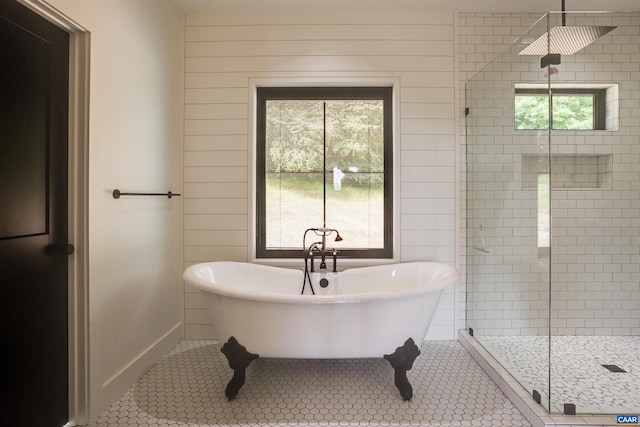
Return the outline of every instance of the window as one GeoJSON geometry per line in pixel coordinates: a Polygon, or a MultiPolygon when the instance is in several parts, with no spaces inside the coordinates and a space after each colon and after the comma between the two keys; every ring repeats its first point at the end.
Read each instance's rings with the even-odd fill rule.
{"type": "Polygon", "coordinates": [[[344,241],[327,243],[329,247],[339,249],[342,256],[366,258],[392,258],[393,217],[392,192],[392,87],[261,87],[257,89],[256,194],[256,257],[261,258],[286,258],[302,256],[302,239],[306,228],[324,227],[338,229],[344,241]]]}
{"type": "Polygon", "coordinates": [[[551,90],[552,102],[552,116],[549,120],[549,105],[548,101],[549,91],[545,89],[522,89],[516,88],[515,97],[515,125],[517,130],[542,130],[549,129],[550,120],[552,130],[601,130],[606,129],[606,89],[594,89],[560,88],[551,90]]]}

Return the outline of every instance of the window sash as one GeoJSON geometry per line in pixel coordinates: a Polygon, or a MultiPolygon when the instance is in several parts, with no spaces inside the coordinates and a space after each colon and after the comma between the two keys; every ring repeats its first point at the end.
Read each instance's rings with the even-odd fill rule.
{"type": "MultiPolygon", "coordinates": [[[[606,130],[606,89],[574,88],[552,88],[551,91],[552,100],[554,96],[561,97],[565,96],[569,97],[574,96],[589,96],[593,97],[593,126],[589,129],[556,128],[553,124],[553,117],[550,119],[552,130],[567,130],[571,131],[588,130],[606,130]]],[[[549,89],[531,89],[515,88],[515,98],[522,96],[540,96],[549,97],[549,89]]],[[[534,129],[526,128],[518,128],[516,122],[515,126],[516,130],[547,130],[549,126],[534,129]]]]}
{"type": "MultiPolygon", "coordinates": [[[[326,101],[349,100],[382,100],[384,107],[383,125],[384,139],[384,158],[383,162],[384,172],[383,190],[384,194],[383,207],[384,217],[383,248],[376,248],[354,249],[350,248],[340,249],[341,257],[366,258],[392,258],[393,254],[393,158],[392,87],[257,87],[256,172],[256,258],[302,258],[302,234],[299,248],[283,248],[275,249],[266,247],[267,214],[266,183],[267,173],[266,169],[267,115],[267,101],[284,100],[307,100],[326,101]]],[[[309,224],[309,227],[323,226],[321,224],[309,224]]],[[[339,230],[343,234],[348,234],[348,230],[339,230]]],[[[324,170],[324,175],[332,172],[324,170]]]]}

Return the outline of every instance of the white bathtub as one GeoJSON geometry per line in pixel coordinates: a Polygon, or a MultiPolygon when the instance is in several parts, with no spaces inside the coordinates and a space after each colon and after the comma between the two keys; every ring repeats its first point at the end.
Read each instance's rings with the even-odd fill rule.
{"type": "Polygon", "coordinates": [[[308,283],[305,294],[301,295],[304,273],[300,270],[236,262],[209,262],[192,265],[184,273],[184,280],[202,291],[206,309],[210,315],[216,338],[223,343],[233,336],[248,351],[261,357],[284,358],[377,358],[392,352],[409,338],[419,345],[424,339],[444,288],[454,284],[459,278],[455,269],[445,264],[429,262],[402,263],[349,269],[338,273],[312,273],[316,295],[311,295],[308,283]],[[324,289],[318,284],[321,277],[329,278],[329,285],[324,289]]]}

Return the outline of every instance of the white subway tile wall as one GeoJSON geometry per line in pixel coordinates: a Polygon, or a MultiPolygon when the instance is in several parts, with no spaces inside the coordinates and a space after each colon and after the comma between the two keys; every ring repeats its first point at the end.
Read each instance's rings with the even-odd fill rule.
{"type": "MultiPolygon", "coordinates": [[[[400,261],[429,260],[456,264],[456,106],[455,51],[455,13],[383,13],[362,11],[358,13],[325,14],[189,13],[186,18],[185,94],[184,243],[185,267],[197,262],[222,260],[249,261],[250,224],[254,217],[251,208],[252,131],[251,104],[254,81],[267,81],[283,84],[365,83],[369,81],[396,83],[399,110],[395,144],[398,169],[396,190],[400,196],[397,200],[400,261]]],[[[197,290],[185,285],[185,319],[187,339],[212,339],[212,330],[197,290]]],[[[458,289],[448,289],[444,294],[428,335],[428,339],[455,339],[458,312],[456,308],[458,289]]]]}
{"type": "MultiPolygon", "coordinates": [[[[575,55],[564,57],[551,81],[568,83],[575,82],[619,83],[617,131],[555,131],[551,138],[552,165],[551,230],[551,333],[564,335],[639,335],[640,328],[640,14],[635,13],[601,18],[595,16],[577,20],[569,25],[617,25],[618,29],[575,55]]],[[[468,131],[474,157],[482,167],[474,169],[474,182],[468,184],[476,193],[475,202],[463,208],[463,215],[481,219],[470,221],[467,236],[479,245],[483,243],[490,254],[474,251],[474,286],[470,294],[476,314],[467,319],[467,324],[485,335],[532,335],[549,333],[548,324],[548,256],[536,243],[540,225],[538,221],[538,194],[531,187],[529,155],[535,158],[548,142],[546,136],[533,131],[513,131],[513,82],[546,82],[537,57],[526,60],[513,55],[500,55],[474,85],[477,97],[472,114],[488,118],[483,123],[473,122],[475,127],[468,131]]],[[[460,17],[461,34],[468,33],[466,40],[471,41],[490,17],[474,15],[460,17]],[[481,26],[464,28],[469,23],[481,26]]],[[[461,59],[460,68],[472,73],[485,55],[483,46],[482,55],[471,46],[465,47],[461,36],[461,52],[466,51],[467,66],[461,59]]],[[[520,23],[529,19],[521,16],[520,23]]]]}
{"type": "MultiPolygon", "coordinates": [[[[467,277],[466,272],[467,240],[468,234],[467,230],[466,155],[466,123],[464,119],[465,97],[465,86],[478,72],[512,44],[519,36],[523,34],[540,18],[540,14],[484,13],[460,13],[458,19],[458,50],[457,54],[458,68],[458,93],[460,109],[456,113],[461,117],[459,130],[459,158],[460,166],[458,170],[459,176],[459,223],[458,246],[459,270],[461,274],[461,290],[459,294],[458,315],[461,324],[465,325],[467,304],[466,297],[467,277]]],[[[513,146],[501,144],[503,152],[514,153],[513,147],[523,143],[522,137],[513,136],[513,146]]],[[[523,219],[517,218],[506,218],[505,226],[520,228],[523,219]]],[[[506,137],[497,136],[498,141],[506,137]]],[[[487,149],[491,151],[493,147],[487,145],[487,149]]],[[[472,325],[466,322],[467,327],[472,325]]],[[[517,69],[517,63],[513,69],[517,69]]]]}

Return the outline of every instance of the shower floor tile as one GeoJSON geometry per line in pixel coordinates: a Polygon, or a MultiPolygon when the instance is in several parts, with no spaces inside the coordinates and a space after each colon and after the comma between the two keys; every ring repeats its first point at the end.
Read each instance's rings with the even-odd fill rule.
{"type": "Polygon", "coordinates": [[[228,401],[224,395],[224,389],[232,373],[217,342],[203,340],[184,340],[153,367],[94,422],[91,427],[135,426],[139,427],[164,426],[202,427],[209,426],[326,426],[487,426],[514,427],[530,425],[458,341],[430,341],[422,344],[421,352],[408,375],[414,389],[414,398],[409,402],[403,402],[394,384],[392,368],[385,359],[324,360],[258,359],[248,368],[246,382],[236,400],[228,401]]]}
{"type": "MultiPolygon", "coordinates": [[[[575,403],[577,414],[611,414],[636,413],[640,411],[640,337],[628,336],[553,336],[551,350],[551,406],[554,413],[562,413],[564,403],[575,403]],[[602,365],[615,365],[626,372],[613,372],[602,365]]],[[[540,391],[544,401],[549,393],[549,349],[547,336],[512,336],[494,337],[481,336],[476,338],[493,356],[504,367],[530,392],[534,389],[540,391]]]]}

